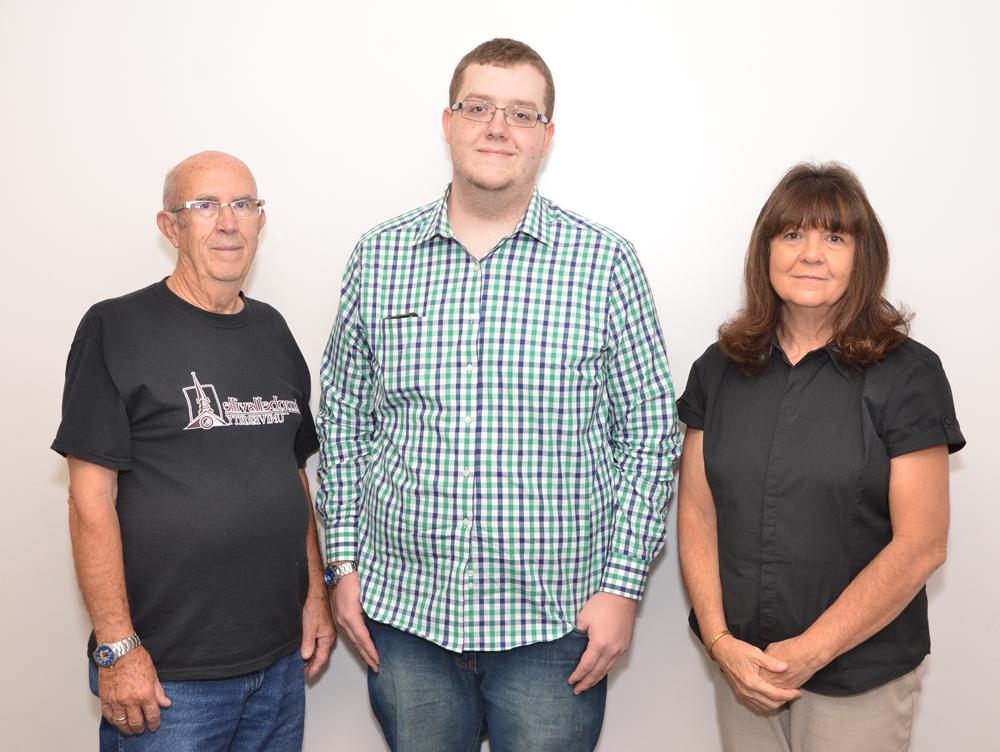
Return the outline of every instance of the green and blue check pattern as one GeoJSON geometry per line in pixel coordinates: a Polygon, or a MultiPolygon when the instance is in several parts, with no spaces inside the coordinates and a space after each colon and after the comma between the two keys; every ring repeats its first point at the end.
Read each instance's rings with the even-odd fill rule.
{"type": "Polygon", "coordinates": [[[464,250],[449,228],[446,197],[374,228],[360,240],[347,266],[338,315],[321,366],[322,397],[318,418],[321,447],[317,507],[325,523],[328,560],[359,560],[363,609],[371,617],[455,651],[505,649],[564,636],[587,599],[598,589],[638,599],[643,593],[648,567],[665,540],[665,515],[678,448],[674,395],[663,342],[647,283],[631,245],[612,232],[555,206],[536,192],[519,226],[479,262],[464,250]]]}

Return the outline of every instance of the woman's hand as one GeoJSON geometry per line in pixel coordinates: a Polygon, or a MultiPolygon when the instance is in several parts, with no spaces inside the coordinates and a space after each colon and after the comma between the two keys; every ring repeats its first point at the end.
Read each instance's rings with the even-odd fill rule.
{"type": "Polygon", "coordinates": [[[713,650],[713,656],[725,673],[738,698],[754,709],[763,712],[774,711],[786,703],[799,697],[800,693],[797,689],[777,686],[765,677],[779,675],[788,669],[788,665],[785,661],[767,654],[754,646],[727,634],[715,643],[713,650]]]}
{"type": "Polygon", "coordinates": [[[801,635],[796,637],[770,644],[765,650],[765,654],[778,660],[787,665],[784,670],[777,671],[766,668],[762,670],[762,677],[774,686],[789,689],[798,689],[826,664],[808,644],[807,640],[801,635]]]}

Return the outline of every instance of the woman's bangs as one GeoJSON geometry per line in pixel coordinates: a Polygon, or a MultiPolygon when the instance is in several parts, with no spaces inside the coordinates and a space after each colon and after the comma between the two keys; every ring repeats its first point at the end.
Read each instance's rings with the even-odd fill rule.
{"type": "Polygon", "coordinates": [[[768,223],[768,237],[774,237],[790,229],[819,229],[837,233],[856,235],[866,226],[864,206],[826,180],[808,180],[789,187],[786,193],[775,201],[768,223]]]}

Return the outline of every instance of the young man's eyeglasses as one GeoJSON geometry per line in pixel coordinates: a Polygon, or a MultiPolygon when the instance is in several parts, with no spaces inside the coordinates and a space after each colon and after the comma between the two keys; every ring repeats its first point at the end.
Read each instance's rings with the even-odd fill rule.
{"type": "Polygon", "coordinates": [[[532,128],[539,122],[545,124],[549,122],[548,118],[533,108],[521,105],[509,105],[505,107],[499,107],[493,103],[480,100],[468,99],[451,105],[451,109],[459,112],[464,119],[480,122],[491,122],[498,109],[503,111],[505,121],[508,125],[517,127],[532,128]]]}

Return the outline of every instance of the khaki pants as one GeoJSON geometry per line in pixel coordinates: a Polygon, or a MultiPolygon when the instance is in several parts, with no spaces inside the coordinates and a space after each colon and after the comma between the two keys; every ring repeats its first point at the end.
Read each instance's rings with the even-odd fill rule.
{"type": "Polygon", "coordinates": [[[802,690],[800,698],[771,713],[763,714],[752,710],[737,700],[729,682],[721,670],[713,670],[719,723],[725,752],[904,752],[908,749],[916,701],[919,694],[923,664],[916,669],[880,687],[850,696],[826,696],[802,690]]]}

